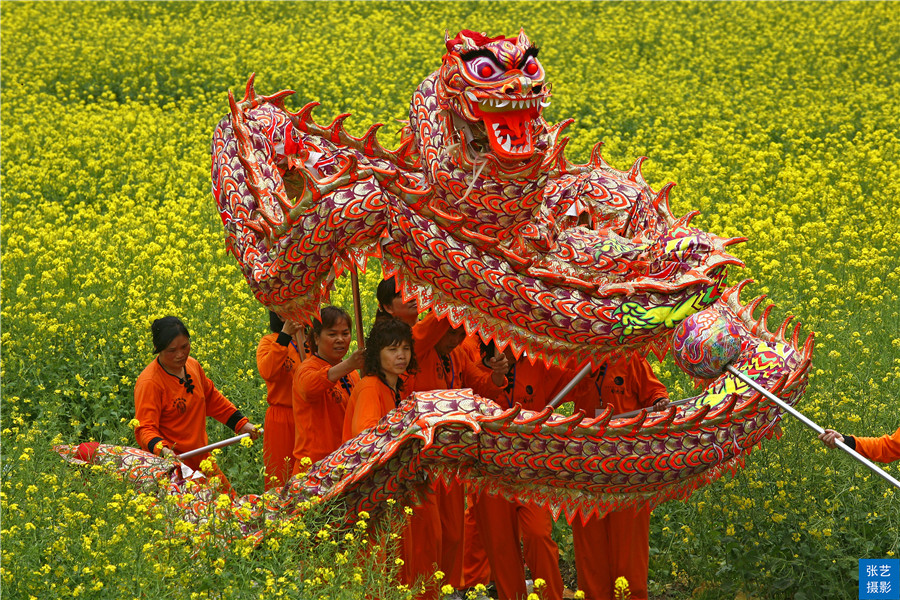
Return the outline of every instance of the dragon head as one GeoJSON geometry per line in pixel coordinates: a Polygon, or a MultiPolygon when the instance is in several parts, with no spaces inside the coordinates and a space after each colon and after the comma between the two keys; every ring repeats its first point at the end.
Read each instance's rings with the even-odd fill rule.
{"type": "Polygon", "coordinates": [[[482,154],[489,149],[500,159],[508,162],[528,160],[534,156],[536,139],[547,128],[540,117],[543,109],[549,104],[550,86],[545,83],[545,72],[537,57],[538,51],[522,29],[516,38],[488,37],[482,33],[464,30],[454,37],[445,36],[447,52],[443,57],[438,81],[440,108],[449,112],[467,147],[482,154]]]}

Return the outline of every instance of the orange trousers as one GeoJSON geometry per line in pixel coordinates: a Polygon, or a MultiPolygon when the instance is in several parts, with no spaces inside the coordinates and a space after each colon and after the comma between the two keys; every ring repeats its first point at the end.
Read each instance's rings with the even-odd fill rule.
{"type": "Polygon", "coordinates": [[[647,586],[649,559],[649,524],[651,511],[647,509],[629,509],[610,513],[599,519],[591,519],[585,525],[577,518],[572,524],[573,538],[579,590],[584,591],[586,600],[614,600],[614,585],[617,577],[626,577],[633,600],[648,600],[647,586]]]}
{"type": "Polygon", "coordinates": [[[471,493],[466,496],[467,504],[464,516],[464,550],[463,579],[458,589],[466,589],[481,584],[486,586],[492,581],[492,575],[490,565],[479,528],[477,524],[475,515],[477,496],[471,493]]]}
{"type": "Polygon", "coordinates": [[[288,406],[270,405],[267,409],[264,423],[263,450],[265,469],[265,490],[283,486],[292,475],[295,459],[293,454],[295,431],[295,422],[292,408],[288,406]]]}
{"type": "Polygon", "coordinates": [[[425,585],[425,593],[416,595],[417,598],[424,600],[438,600],[442,582],[435,580],[434,575],[441,563],[441,520],[438,510],[437,495],[430,490],[425,496],[422,505],[414,507],[401,536],[400,545],[400,556],[404,562],[400,574],[400,582],[411,587],[419,580],[425,585]]]}
{"type": "Polygon", "coordinates": [[[437,501],[437,507],[440,517],[440,569],[445,573],[448,583],[458,589],[462,588],[464,577],[465,489],[461,484],[453,482],[447,489],[441,481],[437,481],[434,485],[437,501]]]}
{"type": "Polygon", "coordinates": [[[527,597],[524,565],[527,564],[533,577],[542,579],[547,583],[541,597],[547,600],[562,600],[563,584],[560,572],[558,547],[552,538],[553,519],[548,510],[508,500],[488,494],[482,494],[475,504],[476,517],[490,564],[494,582],[501,600],[521,600],[527,597]],[[524,546],[524,562],[520,546],[520,538],[524,546]]]}

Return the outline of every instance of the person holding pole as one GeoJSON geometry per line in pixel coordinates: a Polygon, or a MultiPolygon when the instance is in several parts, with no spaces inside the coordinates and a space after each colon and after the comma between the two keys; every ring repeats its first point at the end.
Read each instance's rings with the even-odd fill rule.
{"type": "Polygon", "coordinates": [[[337,449],[342,442],[342,433],[347,404],[353,389],[360,378],[356,370],[362,367],[364,355],[362,350],[358,350],[344,360],[352,338],[352,321],[350,315],[342,309],[334,306],[321,308],[320,319],[315,319],[309,341],[311,354],[298,368],[294,377],[293,390],[293,411],[296,430],[294,440],[293,455],[295,459],[293,475],[304,470],[303,459],[307,458],[314,464],[337,449]]]}
{"type": "MultiPolygon", "coordinates": [[[[369,428],[376,426],[379,420],[399,405],[405,393],[404,382],[408,372],[415,372],[417,367],[414,353],[412,332],[409,325],[398,319],[389,316],[376,320],[365,343],[364,376],[354,389],[349,401],[343,428],[343,441],[350,440],[369,428]]],[[[438,598],[438,583],[433,579],[440,560],[441,532],[439,515],[433,492],[429,490],[422,495],[422,504],[412,511],[402,531],[400,542],[400,554],[403,561],[399,577],[402,583],[411,586],[421,577],[428,582],[427,592],[419,598],[438,598]]]]}
{"type": "Polygon", "coordinates": [[[398,319],[413,327],[418,320],[418,315],[415,298],[404,303],[400,293],[397,289],[395,279],[392,276],[379,283],[376,290],[376,299],[378,303],[378,309],[376,313],[376,320],[384,318],[393,317],[398,319]]]}
{"type": "Polygon", "coordinates": [[[847,435],[843,435],[832,429],[826,429],[818,436],[828,448],[835,448],[840,441],[866,458],[879,462],[887,463],[900,460],[900,427],[892,435],[888,434],[878,437],[858,437],[847,435]]]}
{"type": "Polygon", "coordinates": [[[285,485],[293,472],[294,460],[295,426],[293,408],[293,383],[294,375],[305,355],[304,345],[305,341],[300,325],[292,321],[284,322],[275,311],[269,311],[271,333],[260,339],[256,355],[258,371],[266,383],[268,405],[264,425],[266,434],[263,443],[263,452],[265,468],[265,490],[285,485]]]}
{"type": "MultiPolygon", "coordinates": [[[[601,518],[593,518],[584,523],[577,517],[572,523],[572,527],[578,586],[588,600],[613,600],[615,580],[623,575],[628,581],[633,600],[648,600],[647,585],[649,561],[649,537],[650,509],[644,508],[611,512],[601,518]]],[[[574,393],[575,408],[584,412],[587,418],[593,418],[610,405],[614,415],[643,408],[654,411],[665,410],[668,406],[668,393],[665,387],[656,377],[646,359],[635,353],[605,362],[580,384],[574,393]]]]}
{"type": "MultiPolygon", "coordinates": [[[[259,431],[215,386],[195,359],[190,357],[191,345],[189,332],[181,320],[173,316],[167,316],[153,321],[151,328],[152,340],[157,357],[145,368],[136,380],[134,391],[135,417],[139,424],[135,429],[135,435],[140,447],[157,455],[176,458],[176,454],[201,448],[209,444],[206,428],[206,416],[212,417],[240,434],[248,433],[253,440],[259,438],[259,431]]],[[[213,470],[209,477],[218,480],[225,491],[231,491],[230,483],[217,465],[213,464],[213,470]]],[[[205,453],[183,459],[184,464],[196,471],[209,454],[205,453]]]]}

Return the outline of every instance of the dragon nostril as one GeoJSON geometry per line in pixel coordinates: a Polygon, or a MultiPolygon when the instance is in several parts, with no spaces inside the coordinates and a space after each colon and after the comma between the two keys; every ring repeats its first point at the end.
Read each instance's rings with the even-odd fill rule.
{"type": "Polygon", "coordinates": [[[537,85],[532,88],[532,92],[537,95],[541,93],[543,86],[541,85],[537,85]]]}
{"type": "Polygon", "coordinates": [[[504,87],[503,92],[506,94],[514,94],[515,92],[515,87],[512,85],[508,85],[504,87]]]}

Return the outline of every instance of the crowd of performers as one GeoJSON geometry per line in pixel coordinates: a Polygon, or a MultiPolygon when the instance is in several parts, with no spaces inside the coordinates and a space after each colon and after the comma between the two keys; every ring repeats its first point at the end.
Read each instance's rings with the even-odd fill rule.
{"type": "MultiPolygon", "coordinates": [[[[354,322],[346,311],[333,306],[323,308],[309,333],[270,312],[270,333],[260,340],[256,363],[269,391],[263,442],[266,489],[274,489],[376,423],[411,392],[467,388],[507,409],[517,404],[539,412],[576,375],[574,371],[498,350],[430,313],[420,319],[414,301],[404,303],[391,278],[377,286],[378,314],[363,349],[348,355],[354,322]]],[[[500,599],[518,599],[527,597],[525,564],[534,579],[544,579],[543,599],[561,600],[564,588],[559,568],[558,548],[552,537],[553,520],[549,510],[465,489],[464,485],[434,482],[421,505],[414,510],[401,534],[402,582],[410,585],[421,578],[434,583],[434,572],[443,571],[449,584],[460,590],[493,582],[500,599]]],[[[204,419],[209,415],[238,432],[258,437],[259,431],[219,392],[190,353],[190,338],[186,326],[174,316],[154,321],[151,332],[157,357],[142,373],[135,383],[136,436],[141,447],[159,455],[172,455],[208,445],[204,419]]],[[[613,599],[615,579],[626,577],[633,599],[647,599],[650,509],[618,511],[583,522],[577,517],[572,525],[578,587],[591,600],[613,599]]],[[[566,397],[589,418],[611,405],[614,415],[638,409],[664,410],[668,405],[668,394],[644,358],[634,355],[601,364],[566,397]]],[[[900,432],[881,438],[854,438],[829,430],[821,436],[826,445],[841,440],[873,460],[888,461],[900,458],[900,432]]],[[[227,479],[213,463],[211,474],[230,490],[227,479]]],[[[184,461],[197,471],[206,455],[184,461]]],[[[438,597],[437,582],[425,597],[438,597]]]]}

